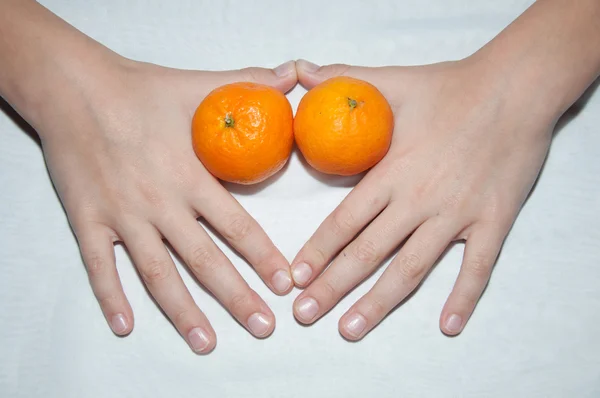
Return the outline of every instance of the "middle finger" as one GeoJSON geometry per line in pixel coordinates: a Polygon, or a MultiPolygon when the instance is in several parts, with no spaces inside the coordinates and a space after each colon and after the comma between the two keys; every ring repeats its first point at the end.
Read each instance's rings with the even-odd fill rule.
{"type": "Polygon", "coordinates": [[[259,275],[275,294],[286,294],[291,290],[292,286],[289,263],[267,235],[260,225],[246,211],[229,192],[219,184],[215,182],[216,187],[206,190],[204,197],[194,201],[194,207],[238,252],[242,254],[255,269],[259,275]]]}
{"type": "Polygon", "coordinates": [[[153,297],[194,351],[198,353],[207,353],[215,347],[216,341],[215,333],[206,317],[197,306],[182,280],[157,231],[149,225],[130,224],[127,228],[123,228],[118,231],[124,242],[142,278],[153,297]]]}
{"type": "Polygon", "coordinates": [[[275,317],[265,302],[249,286],[222,251],[218,248],[192,214],[180,213],[164,214],[157,226],[161,232],[183,259],[202,285],[212,292],[215,296],[244,327],[257,337],[264,337],[272,333],[275,325],[275,317]]]}
{"type": "Polygon", "coordinates": [[[309,323],[313,322],[329,310],[349,291],[374,271],[385,257],[396,247],[425,219],[425,215],[417,212],[405,211],[406,207],[396,203],[386,208],[361,234],[340,253],[327,270],[308,287],[295,301],[294,310],[296,316],[302,323],[309,323]]]}
{"type": "Polygon", "coordinates": [[[373,220],[389,203],[390,195],[390,190],[378,183],[379,175],[376,169],[372,169],[324,221],[305,244],[292,262],[292,273],[295,284],[300,287],[306,286],[322,272],[328,265],[337,252],[349,243],[363,227],[373,220]]]}

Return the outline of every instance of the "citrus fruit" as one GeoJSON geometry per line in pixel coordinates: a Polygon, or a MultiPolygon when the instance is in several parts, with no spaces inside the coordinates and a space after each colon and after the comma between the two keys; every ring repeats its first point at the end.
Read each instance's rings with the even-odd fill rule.
{"type": "Polygon", "coordinates": [[[197,108],[192,121],[192,140],[195,153],[204,165],[213,175],[222,180],[242,184],[251,184],[261,182],[281,169],[289,158],[293,143],[293,114],[290,104],[284,94],[269,86],[246,82],[241,82],[221,86],[208,94],[197,108]]]}
{"type": "Polygon", "coordinates": [[[294,132],[296,143],[308,163],[314,168],[324,173],[340,175],[354,175],[369,169],[381,160],[387,152],[391,142],[394,123],[393,112],[388,102],[376,87],[364,81],[348,77],[341,76],[329,79],[312,88],[301,100],[294,121],[294,132]]]}

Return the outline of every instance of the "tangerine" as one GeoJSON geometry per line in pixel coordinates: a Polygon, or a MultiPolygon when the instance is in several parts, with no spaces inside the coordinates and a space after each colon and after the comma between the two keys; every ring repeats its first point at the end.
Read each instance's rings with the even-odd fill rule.
{"type": "Polygon", "coordinates": [[[265,85],[247,82],[240,82],[222,86],[209,93],[197,108],[192,121],[192,139],[194,151],[202,163],[213,175],[222,180],[242,184],[253,184],[263,181],[281,169],[289,158],[293,144],[293,115],[290,103],[280,91],[265,85]]]}
{"type": "Polygon", "coordinates": [[[308,163],[314,168],[324,173],[347,176],[357,174],[371,168],[385,156],[391,143],[394,121],[392,109],[386,99],[376,87],[365,81],[345,76],[339,76],[324,81],[311,89],[301,100],[294,121],[294,132],[296,143],[308,163]]]}

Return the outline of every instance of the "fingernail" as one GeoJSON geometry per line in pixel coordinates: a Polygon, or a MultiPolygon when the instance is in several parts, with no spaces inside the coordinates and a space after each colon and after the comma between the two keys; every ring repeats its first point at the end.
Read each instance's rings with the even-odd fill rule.
{"type": "Polygon", "coordinates": [[[117,314],[112,317],[111,322],[111,327],[116,334],[120,334],[124,333],[127,329],[128,328],[126,320],[123,314],[117,314]]]}
{"type": "Polygon", "coordinates": [[[282,293],[286,292],[292,284],[292,280],[289,275],[289,273],[285,270],[278,270],[273,276],[271,282],[274,288],[277,292],[282,293]]]}
{"type": "Polygon", "coordinates": [[[292,272],[292,276],[294,280],[295,284],[301,286],[306,284],[310,279],[312,275],[312,270],[310,266],[303,262],[298,264],[293,268],[292,272]]]}
{"type": "Polygon", "coordinates": [[[199,353],[202,352],[209,346],[210,342],[205,331],[201,328],[197,327],[191,330],[188,335],[188,340],[191,347],[194,351],[199,353]]]}
{"type": "Polygon", "coordinates": [[[255,336],[260,337],[266,335],[270,327],[270,323],[266,316],[260,313],[253,313],[248,319],[247,323],[250,330],[255,336]]]}
{"type": "Polygon", "coordinates": [[[460,332],[462,324],[462,319],[459,315],[453,314],[447,319],[445,326],[446,329],[448,333],[454,334],[460,332]]]}
{"type": "Polygon", "coordinates": [[[312,72],[310,73],[317,71],[320,67],[320,66],[309,61],[302,59],[297,62],[299,63],[301,68],[308,72],[312,72]]]}
{"type": "Polygon", "coordinates": [[[274,68],[274,72],[276,76],[281,77],[282,77],[286,76],[294,71],[295,67],[295,62],[293,61],[288,61],[274,68]]]}
{"type": "Polygon", "coordinates": [[[307,322],[312,320],[316,316],[318,312],[318,304],[315,299],[311,298],[310,296],[299,301],[297,305],[297,314],[302,320],[307,322]]]}
{"type": "Polygon", "coordinates": [[[366,326],[366,319],[360,314],[352,314],[346,323],[346,329],[349,334],[354,337],[359,337],[365,328],[366,326]]]}

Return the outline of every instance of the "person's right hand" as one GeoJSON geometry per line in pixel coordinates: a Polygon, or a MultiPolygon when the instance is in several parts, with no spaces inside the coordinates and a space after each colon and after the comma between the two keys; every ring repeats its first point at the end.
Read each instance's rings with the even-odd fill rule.
{"type": "Polygon", "coordinates": [[[252,68],[223,72],[183,71],[130,61],[108,54],[106,65],[97,66],[86,75],[66,77],[72,84],[64,87],[58,100],[43,104],[30,121],[39,132],[49,171],[77,238],[93,289],[108,322],[115,333],[121,335],[131,332],[134,321],[132,310],[123,291],[116,268],[113,244],[120,241],[124,243],[151,294],[195,352],[206,353],[215,348],[216,338],[214,330],[187,290],[162,240],[166,239],[184,260],[197,279],[225,306],[236,319],[257,338],[272,334],[276,319],[268,306],[249,286],[197,221],[196,217],[203,217],[238,251],[252,264],[268,286],[277,294],[287,294],[292,288],[288,262],[257,223],[203,166],[194,154],[191,143],[191,119],[196,108],[206,94],[218,86],[235,81],[253,81],[273,86],[284,92],[292,88],[297,80],[294,62],[289,62],[275,69],[252,68]]]}

